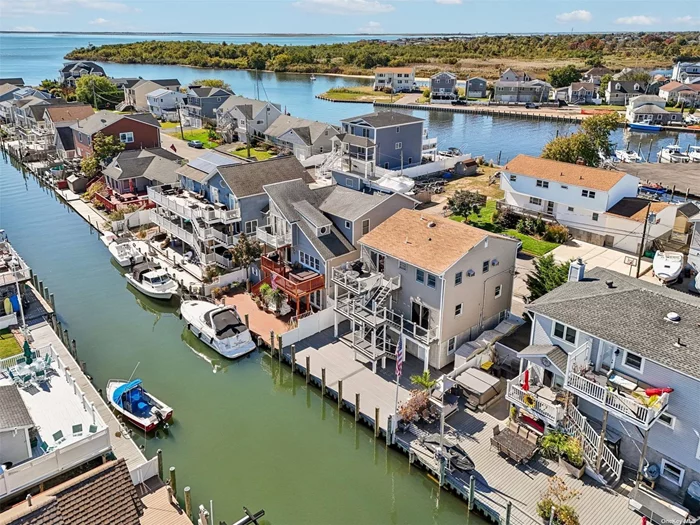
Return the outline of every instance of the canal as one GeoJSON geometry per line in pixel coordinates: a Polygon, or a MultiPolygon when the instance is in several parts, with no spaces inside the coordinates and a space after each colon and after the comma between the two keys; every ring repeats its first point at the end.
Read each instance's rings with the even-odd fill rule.
{"type": "Polygon", "coordinates": [[[215,523],[236,521],[243,505],[252,509],[265,508],[270,523],[285,524],[387,524],[484,524],[478,516],[468,516],[465,503],[439,489],[426,473],[409,465],[406,457],[375,440],[371,431],[343,412],[339,414],[334,402],[322,401],[318,389],[306,387],[303,379],[259,353],[235,362],[224,360],[191,337],[175,314],[176,306],[162,306],[128,289],[119,269],[111,263],[109,253],[87,223],[29,175],[25,176],[0,158],[0,227],[6,230],[13,245],[56,296],[59,319],[77,341],[79,353],[96,386],[103,389],[110,378],[128,378],[138,364],[135,376],[143,379],[146,387],[174,407],[175,420],[168,432],[145,440],[138,434],[134,438],[149,458],[162,448],[166,467],[176,466],[179,490],[190,484],[195,505],[214,501],[215,523]]]}

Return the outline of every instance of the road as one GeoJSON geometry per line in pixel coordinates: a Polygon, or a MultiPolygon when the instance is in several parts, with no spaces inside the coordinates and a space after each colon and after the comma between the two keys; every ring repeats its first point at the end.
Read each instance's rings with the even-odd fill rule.
{"type": "Polygon", "coordinates": [[[187,142],[180,139],[174,136],[161,131],[161,147],[173,151],[172,146],[174,146],[176,154],[188,160],[192,160],[200,156],[208,150],[204,149],[196,149],[187,146],[187,142]]]}

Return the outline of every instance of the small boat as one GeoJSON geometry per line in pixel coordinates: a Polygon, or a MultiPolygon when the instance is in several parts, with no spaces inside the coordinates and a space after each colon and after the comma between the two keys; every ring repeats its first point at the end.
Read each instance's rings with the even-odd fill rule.
{"type": "Polygon", "coordinates": [[[620,162],[629,163],[634,163],[639,162],[642,160],[640,156],[637,152],[630,150],[616,150],[615,155],[620,162]]]}
{"type": "Polygon", "coordinates": [[[147,263],[142,263],[134,266],[125,276],[127,280],[132,286],[145,295],[154,299],[170,300],[174,294],[176,295],[179,287],[177,282],[170,278],[166,271],[159,266],[147,263]]]}
{"type": "Polygon", "coordinates": [[[181,306],[181,316],[187,323],[187,328],[202,341],[223,356],[231,359],[240,357],[255,350],[256,346],[251,337],[249,330],[242,321],[233,307],[217,305],[203,301],[184,301],[181,306]]]}
{"type": "Polygon", "coordinates": [[[658,155],[659,161],[663,163],[686,163],[691,161],[689,155],[681,150],[680,146],[676,145],[671,145],[664,147],[658,155]]]}
{"type": "Polygon", "coordinates": [[[678,252],[667,252],[657,251],[654,257],[652,268],[655,276],[661,280],[663,284],[673,284],[679,277],[684,265],[684,258],[682,253],[678,252]]]}
{"type": "Polygon", "coordinates": [[[116,380],[110,380],[107,385],[107,396],[109,404],[126,419],[142,430],[149,432],[162,425],[167,427],[167,422],[172,419],[173,409],[145,390],[140,379],[136,379],[132,381],[116,380]]]}
{"type": "Polygon", "coordinates": [[[138,241],[125,237],[119,237],[110,233],[102,236],[101,240],[107,247],[114,259],[123,267],[128,267],[144,261],[144,255],[138,249],[139,244],[143,244],[143,241],[138,241]]]}
{"type": "Polygon", "coordinates": [[[691,161],[700,163],[700,146],[690,146],[689,148],[688,155],[691,161]]]}
{"type": "Polygon", "coordinates": [[[315,81],[316,79],[315,75],[312,74],[310,77],[311,82],[312,81],[315,81]]]}
{"type": "Polygon", "coordinates": [[[628,125],[630,129],[638,131],[649,132],[658,132],[662,130],[662,126],[658,125],[651,124],[646,122],[639,122],[635,123],[629,123],[628,125]]]}

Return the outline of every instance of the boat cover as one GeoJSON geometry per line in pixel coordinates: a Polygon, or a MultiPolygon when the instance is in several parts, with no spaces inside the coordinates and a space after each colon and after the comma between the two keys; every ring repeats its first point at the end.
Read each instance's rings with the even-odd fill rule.
{"type": "MultiPolygon", "coordinates": [[[[113,401],[119,406],[123,408],[123,403],[122,398],[124,394],[130,392],[139,386],[143,382],[139,378],[116,388],[113,394],[113,401]]],[[[140,398],[140,391],[139,396],[140,398]]]]}
{"type": "Polygon", "coordinates": [[[217,311],[214,311],[210,318],[212,322],[218,338],[224,338],[235,337],[247,330],[247,327],[242,322],[234,310],[229,308],[228,308],[217,311]]]}

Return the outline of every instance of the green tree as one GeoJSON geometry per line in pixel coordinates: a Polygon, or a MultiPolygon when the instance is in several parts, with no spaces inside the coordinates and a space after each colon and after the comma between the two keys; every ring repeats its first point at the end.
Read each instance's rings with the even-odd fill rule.
{"type": "Polygon", "coordinates": [[[50,79],[43,79],[39,85],[39,89],[50,92],[51,90],[56,89],[61,87],[60,83],[56,80],[50,79]]]}
{"type": "Polygon", "coordinates": [[[603,66],[602,53],[597,53],[590,56],[585,60],[585,64],[591,68],[596,67],[601,67],[603,66]]]}
{"type": "Polygon", "coordinates": [[[529,300],[533,301],[567,282],[570,262],[557,263],[551,253],[534,260],[534,271],[527,276],[526,281],[526,285],[530,293],[529,300]]]}
{"type": "Polygon", "coordinates": [[[603,93],[606,89],[608,85],[613,79],[613,75],[609,73],[607,74],[606,74],[601,77],[601,81],[600,88],[603,93]]]}
{"type": "Polygon", "coordinates": [[[477,193],[465,190],[457,190],[452,196],[447,199],[447,204],[453,214],[466,217],[473,213],[478,213],[485,203],[485,197],[477,193]]]}
{"type": "Polygon", "coordinates": [[[554,88],[558,88],[568,86],[575,82],[579,81],[581,77],[580,73],[574,65],[568,65],[561,68],[557,68],[550,71],[548,75],[548,79],[550,83],[554,88]]]}
{"type": "Polygon", "coordinates": [[[224,89],[231,92],[231,87],[229,83],[226,82],[221,79],[216,79],[210,78],[208,79],[200,79],[192,81],[192,85],[197,85],[209,87],[218,88],[224,89]]]}
{"type": "Polygon", "coordinates": [[[423,389],[428,390],[432,389],[436,385],[437,381],[431,378],[429,371],[425,371],[419,375],[414,375],[410,376],[410,380],[412,384],[417,385],[423,387],[423,389]]]}
{"type": "Polygon", "coordinates": [[[94,155],[88,155],[83,157],[81,161],[81,169],[84,174],[89,178],[93,177],[98,174],[99,168],[99,163],[94,155]]]}
{"type": "Polygon", "coordinates": [[[611,156],[614,151],[614,145],[610,140],[610,136],[618,127],[621,119],[617,113],[609,113],[607,114],[597,115],[588,117],[582,122],[581,127],[583,131],[589,138],[596,149],[606,156],[611,156]]]}
{"type": "Polygon", "coordinates": [[[248,57],[248,69],[264,70],[266,67],[266,62],[267,62],[265,57],[262,53],[258,51],[253,51],[248,57]]]}
{"type": "Polygon", "coordinates": [[[262,255],[262,249],[260,243],[249,237],[244,233],[240,233],[238,242],[233,248],[229,249],[232,257],[232,261],[237,267],[245,268],[246,272],[246,280],[249,280],[249,266],[262,255]]]}
{"type": "Polygon", "coordinates": [[[80,101],[94,106],[98,109],[112,108],[123,101],[123,92],[106,77],[97,75],[86,75],[79,78],[76,83],[75,96],[80,101]]]}
{"type": "Polygon", "coordinates": [[[97,132],[93,138],[92,144],[93,154],[97,161],[101,163],[109,160],[125,149],[125,144],[119,141],[113,135],[104,135],[100,132],[97,132]]]}
{"type": "Polygon", "coordinates": [[[585,133],[579,132],[568,136],[561,136],[554,139],[545,145],[541,156],[547,159],[570,163],[575,163],[581,158],[585,165],[596,167],[600,161],[596,147],[585,133]]]}

